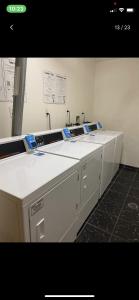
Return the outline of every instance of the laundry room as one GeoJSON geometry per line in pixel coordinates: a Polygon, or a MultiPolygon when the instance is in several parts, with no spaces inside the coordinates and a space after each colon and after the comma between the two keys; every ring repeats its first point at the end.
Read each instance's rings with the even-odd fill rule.
{"type": "Polygon", "coordinates": [[[19,242],[106,243],[126,243],[139,242],[139,128],[138,124],[139,98],[139,58],[117,57],[79,57],[51,57],[7,58],[0,57],[0,64],[0,242],[19,242]]]}

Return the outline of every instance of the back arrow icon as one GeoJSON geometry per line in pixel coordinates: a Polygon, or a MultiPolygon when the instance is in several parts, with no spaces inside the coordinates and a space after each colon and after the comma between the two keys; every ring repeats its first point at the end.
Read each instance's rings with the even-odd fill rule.
{"type": "Polygon", "coordinates": [[[13,23],[10,27],[11,30],[13,30],[13,25],[14,25],[13,23]]]}

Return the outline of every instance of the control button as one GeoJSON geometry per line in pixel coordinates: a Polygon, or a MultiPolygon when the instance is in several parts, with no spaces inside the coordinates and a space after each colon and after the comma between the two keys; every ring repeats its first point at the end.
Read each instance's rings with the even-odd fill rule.
{"type": "Polygon", "coordinates": [[[10,4],[12,5],[8,5],[6,8],[6,11],[9,13],[25,13],[27,9],[25,5],[16,5],[10,4]]]}

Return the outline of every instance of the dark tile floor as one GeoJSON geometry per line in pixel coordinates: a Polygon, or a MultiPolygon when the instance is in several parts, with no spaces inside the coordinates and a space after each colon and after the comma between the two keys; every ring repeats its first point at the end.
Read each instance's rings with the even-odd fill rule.
{"type": "Polygon", "coordinates": [[[118,172],[107,189],[102,197],[98,202],[98,203],[91,213],[78,234],[76,241],[77,243],[86,242],[139,242],[139,169],[125,166],[121,166],[118,172]]]}

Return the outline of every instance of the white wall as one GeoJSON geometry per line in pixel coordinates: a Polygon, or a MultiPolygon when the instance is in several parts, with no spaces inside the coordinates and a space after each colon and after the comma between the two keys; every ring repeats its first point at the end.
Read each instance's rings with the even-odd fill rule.
{"type": "MultiPolygon", "coordinates": [[[[87,120],[91,121],[92,114],[91,110],[92,102],[93,88],[94,76],[94,72],[95,66],[94,59],[84,58],[28,58],[27,65],[27,75],[26,79],[27,89],[27,102],[24,106],[23,127],[23,134],[26,133],[44,130],[48,129],[48,120],[46,117],[45,113],[48,112],[51,114],[51,120],[52,128],[59,128],[64,127],[67,120],[67,109],[71,110],[71,122],[75,123],[76,115],[81,115],[82,112],[85,112],[87,120]],[[67,95],[66,104],[46,104],[42,102],[43,97],[42,72],[45,71],[51,71],[57,73],[62,74],[67,76],[67,95]]],[[[82,121],[82,115],[80,120],[82,121]]]]}
{"type": "Polygon", "coordinates": [[[94,95],[92,105],[92,116],[94,120],[100,120],[105,125],[106,129],[119,130],[123,131],[125,136],[124,139],[124,148],[123,152],[122,163],[133,166],[139,167],[139,58],[120,58],[118,59],[113,59],[101,61],[96,63],[95,81],[94,90],[94,95]]]}
{"type": "Polygon", "coordinates": [[[12,103],[8,102],[0,102],[0,138],[8,137],[11,136],[12,119],[12,105],[13,107],[12,103]]]}

